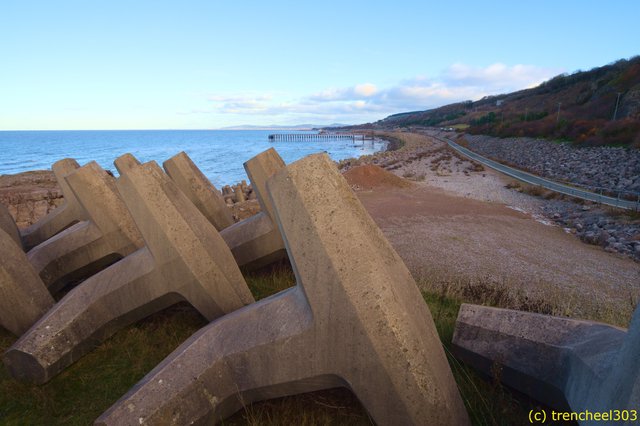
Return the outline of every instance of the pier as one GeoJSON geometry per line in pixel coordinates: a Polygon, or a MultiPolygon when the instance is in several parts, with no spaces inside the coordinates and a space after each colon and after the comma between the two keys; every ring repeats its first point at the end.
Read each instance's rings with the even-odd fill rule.
{"type": "Polygon", "coordinates": [[[268,137],[269,141],[275,142],[276,141],[300,141],[323,140],[341,140],[345,139],[355,141],[373,140],[373,136],[362,133],[327,133],[324,132],[320,133],[293,133],[287,134],[283,133],[271,134],[268,137]]]}

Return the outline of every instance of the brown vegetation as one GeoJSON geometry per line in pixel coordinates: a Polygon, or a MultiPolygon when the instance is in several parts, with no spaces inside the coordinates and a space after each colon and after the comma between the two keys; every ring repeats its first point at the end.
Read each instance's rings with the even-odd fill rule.
{"type": "Polygon", "coordinates": [[[512,93],[486,97],[476,102],[469,101],[453,104],[430,110],[393,115],[373,124],[379,127],[442,126],[469,125],[467,132],[475,134],[485,134],[502,137],[513,137],[528,136],[571,141],[581,145],[629,145],[640,149],[640,56],[583,72],[579,71],[570,75],[564,74],[555,77],[537,87],[512,93]]]}

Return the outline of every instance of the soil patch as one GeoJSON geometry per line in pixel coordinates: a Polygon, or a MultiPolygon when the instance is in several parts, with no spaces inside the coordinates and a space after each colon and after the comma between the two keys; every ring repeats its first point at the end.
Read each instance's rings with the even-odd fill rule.
{"type": "Polygon", "coordinates": [[[380,167],[375,165],[362,165],[350,169],[343,175],[354,190],[371,190],[377,188],[408,188],[412,186],[412,183],[387,171],[380,167]]]}
{"type": "Polygon", "coordinates": [[[630,302],[640,297],[640,265],[627,258],[605,252],[601,248],[584,244],[557,226],[545,225],[524,214],[497,203],[486,202],[451,195],[440,189],[423,186],[407,189],[383,190],[358,193],[358,197],[415,276],[424,277],[435,283],[456,280],[496,282],[536,299],[557,301],[565,307],[564,315],[582,317],[586,306],[602,303],[632,312],[630,302]]]}

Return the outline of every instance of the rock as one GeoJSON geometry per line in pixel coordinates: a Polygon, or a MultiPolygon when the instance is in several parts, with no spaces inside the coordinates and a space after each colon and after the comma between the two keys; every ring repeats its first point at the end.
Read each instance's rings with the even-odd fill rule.
{"type": "Polygon", "coordinates": [[[638,177],[640,173],[640,150],[628,148],[594,147],[579,148],[566,143],[560,144],[540,139],[524,138],[511,138],[503,139],[480,135],[465,135],[469,148],[483,155],[513,164],[517,167],[545,177],[567,181],[575,184],[628,191],[639,191],[638,177]]]}
{"type": "Polygon", "coordinates": [[[602,230],[598,235],[597,240],[598,238],[598,244],[605,246],[608,241],[610,237],[610,234],[606,231],[602,230]]]}
{"type": "Polygon", "coordinates": [[[63,196],[52,171],[32,171],[11,175],[0,175],[0,203],[4,204],[10,212],[19,228],[25,228],[31,225],[63,203],[63,196]]]}
{"type": "Polygon", "coordinates": [[[589,244],[596,245],[597,245],[599,240],[597,235],[595,232],[591,231],[587,231],[583,236],[583,241],[584,241],[589,244]]]}

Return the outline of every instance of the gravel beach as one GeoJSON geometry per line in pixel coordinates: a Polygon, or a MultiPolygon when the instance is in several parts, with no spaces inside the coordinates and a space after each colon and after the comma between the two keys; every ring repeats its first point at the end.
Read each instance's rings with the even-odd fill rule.
{"type": "MultiPolygon", "coordinates": [[[[576,236],[575,228],[566,224],[556,210],[564,208],[569,216],[573,210],[592,215],[605,226],[614,222],[616,217],[596,206],[587,206],[566,200],[544,198],[530,195],[513,185],[513,180],[459,156],[445,147],[443,143],[422,135],[404,135],[412,141],[399,150],[341,163],[343,171],[352,170],[366,164],[375,165],[413,183],[410,188],[385,186],[368,188],[360,181],[351,184],[361,200],[416,277],[426,277],[430,283],[453,282],[497,285],[511,289],[533,299],[555,301],[563,306],[561,314],[583,318],[603,306],[615,306],[618,314],[627,319],[640,296],[640,264],[628,253],[617,253],[601,244],[586,243],[576,236]]],[[[629,223],[631,227],[637,231],[638,223],[629,223]]]]}

